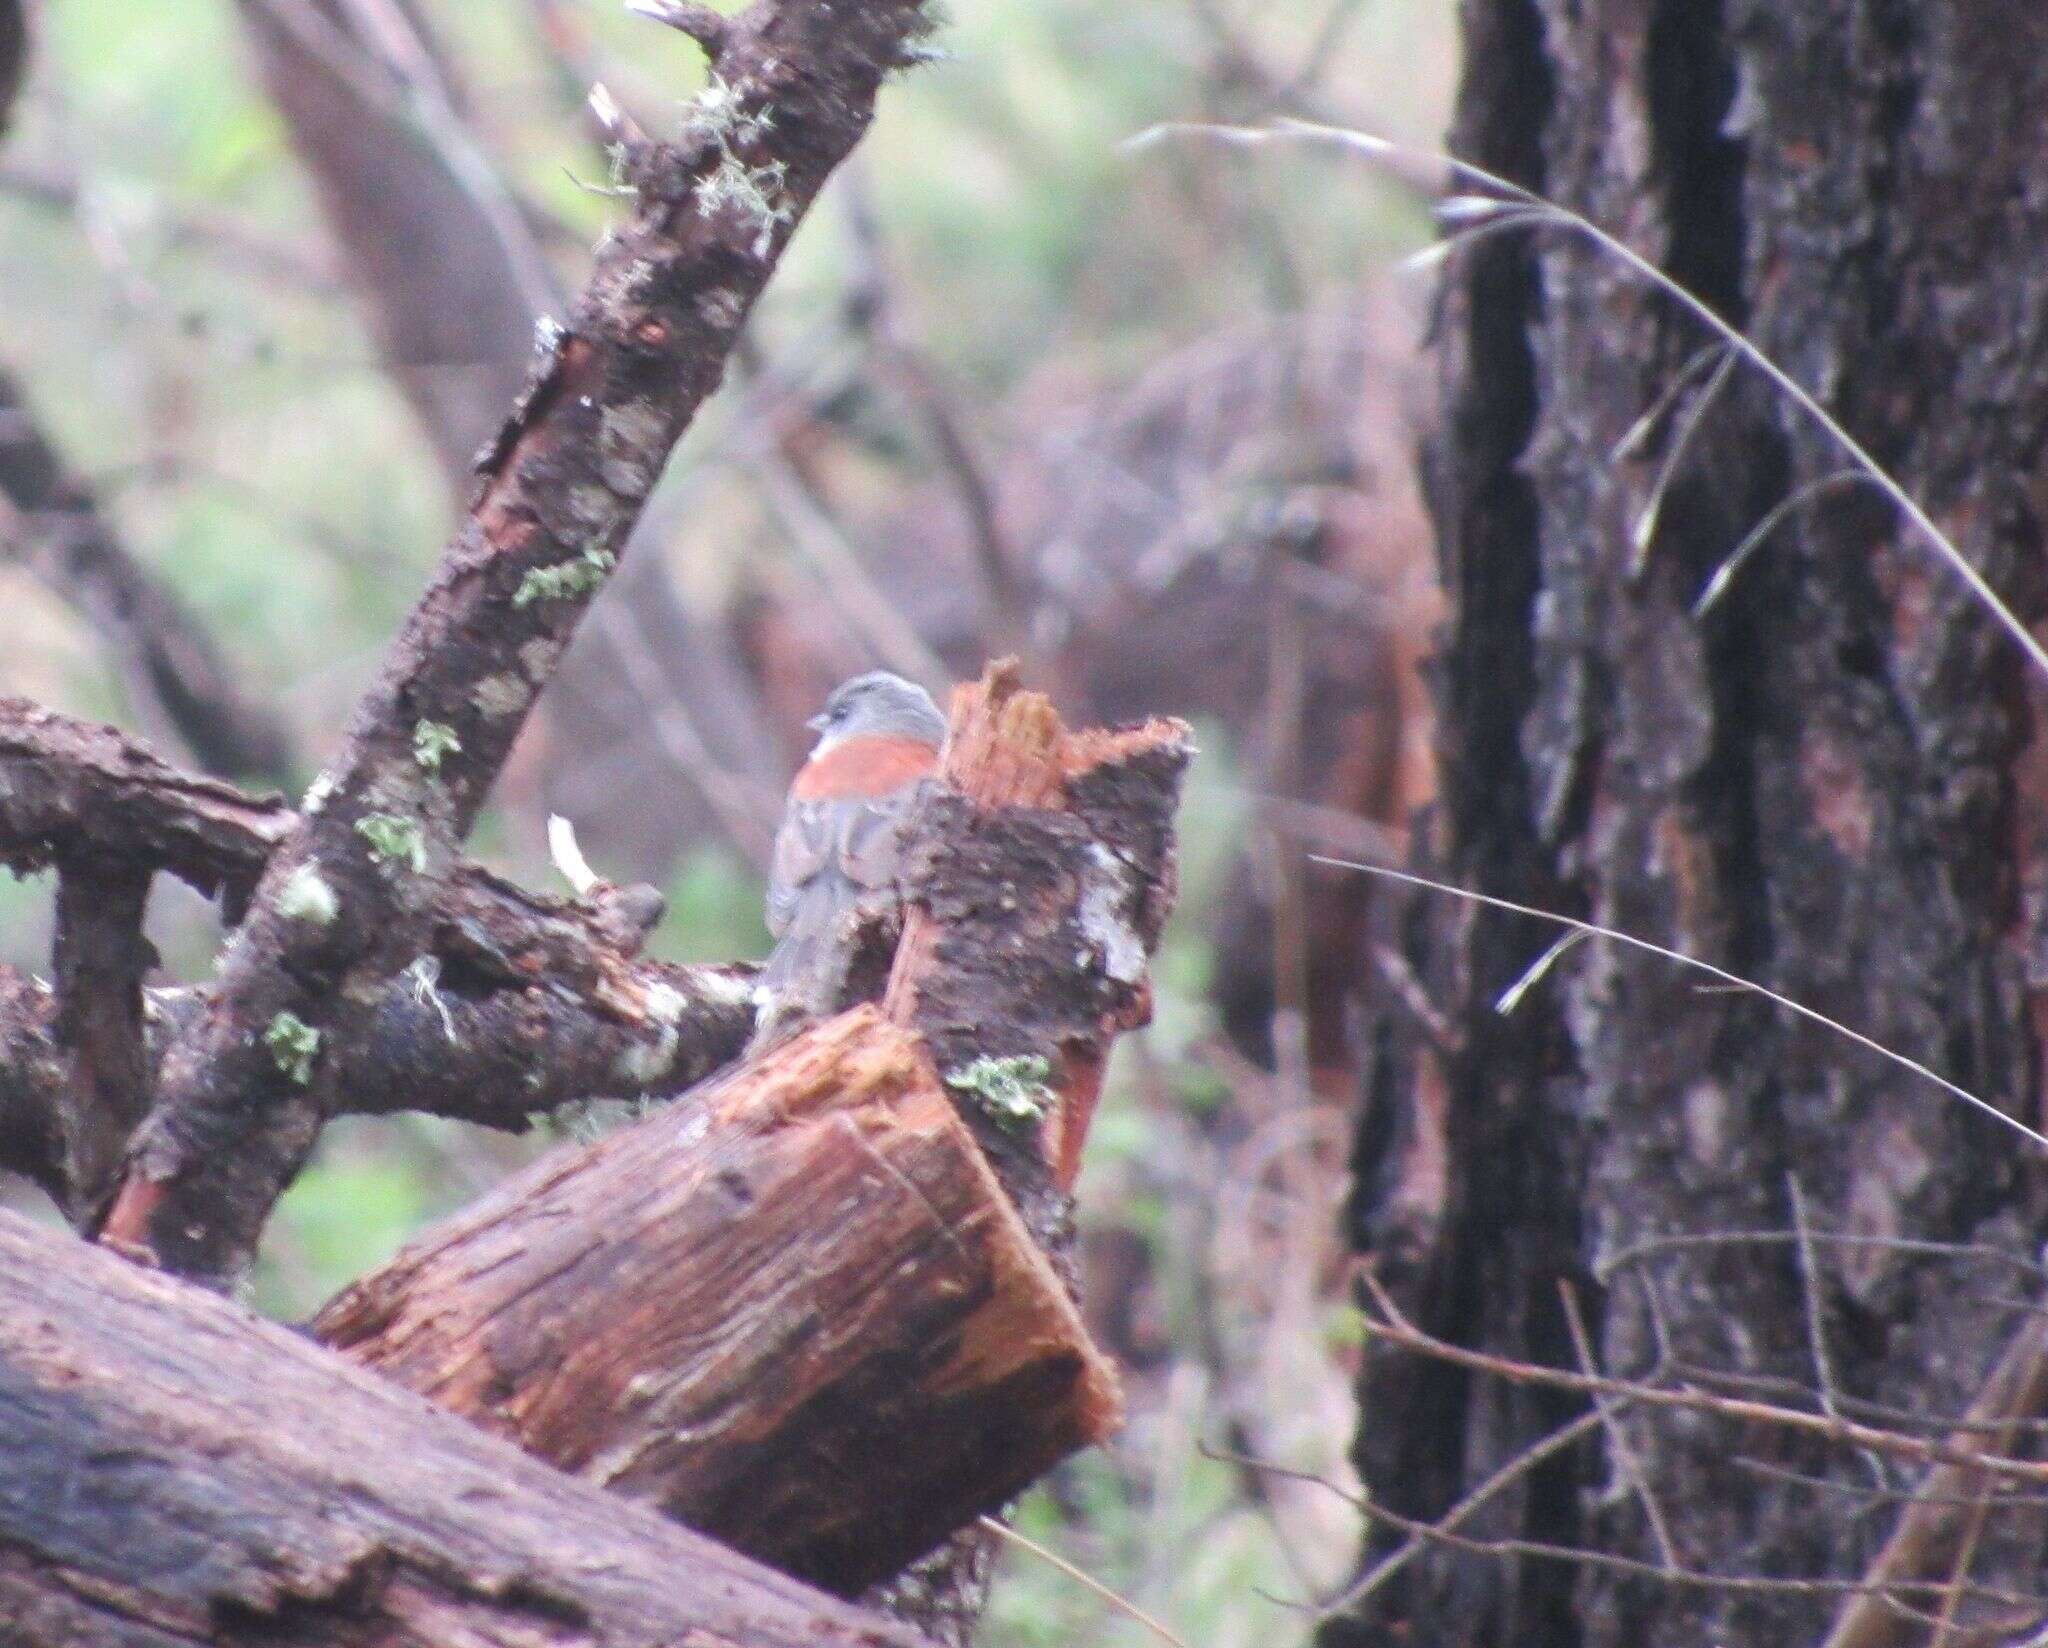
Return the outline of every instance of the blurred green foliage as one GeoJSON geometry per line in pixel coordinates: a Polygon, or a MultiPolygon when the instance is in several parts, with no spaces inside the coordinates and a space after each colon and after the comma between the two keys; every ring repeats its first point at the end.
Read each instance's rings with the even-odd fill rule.
{"type": "MultiPolygon", "coordinates": [[[[451,499],[329,258],[317,206],[252,69],[232,0],[158,0],[142,27],[126,0],[48,0],[33,75],[0,164],[0,356],[136,551],[198,610],[250,680],[302,730],[309,765],[321,759],[426,575],[450,520],[451,499]],[[19,178],[58,179],[76,190],[76,209],[52,209],[19,178]]],[[[1326,158],[1179,143],[1133,155],[1124,142],[1156,121],[1239,117],[1257,106],[1186,0],[954,0],[943,61],[893,84],[856,168],[881,225],[901,315],[995,443],[1022,436],[1064,386],[1113,381],[1203,331],[1349,281],[1414,236],[1413,206],[1326,158]]],[[[1306,1619],[1266,1598],[1336,1581],[1352,1534],[1340,1506],[1276,1517],[1239,1468],[1202,1455],[1228,1407],[1195,1350],[1216,1310],[1208,1209],[1189,1205],[1179,1164],[1202,1156],[1231,1086],[1198,1052],[1215,1029],[1207,995],[1215,960],[1203,926],[1247,824],[1222,732],[1207,726],[1183,815],[1184,901],[1158,960],[1156,1023],[1120,1061],[1094,1134],[1080,1217],[1141,1244],[1169,1360],[1136,1381],[1131,1430],[1112,1447],[1074,1462],[1024,1500],[1017,1524],[1209,1648],[1299,1640],[1306,1619]]],[[[334,1125],[275,1217],[252,1295],[261,1309],[295,1318],[548,1143],[405,1117],[334,1125]]],[[[591,189],[606,169],[534,27],[534,9],[425,4],[459,66],[483,139],[528,196],[565,226],[562,277],[623,207],[591,189]]],[[[1275,0],[1214,8],[1283,80],[1315,51],[1336,8],[1351,15],[1316,83],[1319,105],[1402,137],[1432,142],[1452,68],[1448,7],[1421,0],[1275,0]]],[[[698,603],[721,601],[757,555],[748,468],[723,450],[725,406],[715,405],[686,442],[671,477],[697,487],[669,555],[678,585],[698,603]]],[[[121,721],[119,679],[80,620],[17,571],[0,566],[9,622],[0,689],[121,721]]],[[[676,867],[653,950],[678,959],[721,959],[765,950],[758,881],[725,846],[707,842],[676,867]]],[[[571,7],[609,88],[652,128],[672,124],[703,78],[694,46],[607,3],[571,7]]],[[[1151,1640],[1057,1572],[1013,1554],[984,1635],[989,1648],[1151,1640]]],[[[842,199],[830,196],[801,234],[752,326],[768,358],[836,305],[849,267],[842,199]]],[[[159,888],[151,924],[171,978],[204,977],[218,929],[189,894],[159,888]]],[[[47,965],[49,881],[0,875],[0,961],[47,965]]],[[[1354,1348],[1343,1312],[1318,1308],[1269,1324],[1328,1385],[1354,1348]]],[[[531,830],[488,815],[472,848],[539,886],[554,880],[531,830]]],[[[1341,1417],[1299,1430],[1288,1464],[1330,1469],[1346,1443],[1341,1417]]]]}

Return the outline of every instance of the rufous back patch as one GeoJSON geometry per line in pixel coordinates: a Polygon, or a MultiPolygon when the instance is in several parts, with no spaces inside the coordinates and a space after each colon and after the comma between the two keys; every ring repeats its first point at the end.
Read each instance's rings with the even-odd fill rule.
{"type": "Polygon", "coordinates": [[[915,738],[891,735],[861,737],[849,740],[809,762],[798,774],[791,788],[792,798],[803,801],[863,798],[887,794],[932,774],[937,768],[938,748],[915,738]]]}

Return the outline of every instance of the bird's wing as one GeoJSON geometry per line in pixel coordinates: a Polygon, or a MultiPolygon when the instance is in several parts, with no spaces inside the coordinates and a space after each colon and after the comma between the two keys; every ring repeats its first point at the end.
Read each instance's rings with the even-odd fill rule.
{"type": "Polygon", "coordinates": [[[805,801],[792,798],[787,806],[773,846],[766,904],[766,919],[771,935],[781,937],[794,917],[806,887],[835,857],[839,821],[835,814],[841,804],[825,800],[805,801]]]}
{"type": "Polygon", "coordinates": [[[885,887],[896,881],[900,870],[900,831],[926,784],[921,781],[877,797],[839,802],[842,812],[836,827],[836,867],[854,886],[869,890],[885,887]]]}

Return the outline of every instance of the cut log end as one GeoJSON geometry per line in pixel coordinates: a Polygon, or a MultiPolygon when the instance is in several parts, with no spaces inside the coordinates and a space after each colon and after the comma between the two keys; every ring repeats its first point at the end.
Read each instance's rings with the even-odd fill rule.
{"type": "Polygon", "coordinates": [[[326,1342],[564,1466],[662,1509],[740,1549],[846,1596],[895,1571],[975,1515],[993,1509],[1067,1454],[1107,1436],[1121,1420],[1118,1380],[932,1072],[917,1040],[869,1006],[817,1025],[702,1095],[570,1160],[538,1163],[432,1240],[338,1298],[312,1325],[326,1342]]]}

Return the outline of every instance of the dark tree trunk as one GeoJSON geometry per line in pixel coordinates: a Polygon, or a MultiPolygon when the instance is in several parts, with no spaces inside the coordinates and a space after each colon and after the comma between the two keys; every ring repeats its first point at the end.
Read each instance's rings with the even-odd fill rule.
{"type": "MultiPolygon", "coordinates": [[[[1646,549],[1634,531],[1713,374],[1705,362],[1637,457],[1616,450],[1711,336],[1581,236],[1492,235],[1451,262],[1437,327],[1446,407],[1428,471],[1451,615],[1438,665],[1443,798],[1417,849],[1430,870],[1465,886],[1603,922],[1755,978],[1918,1060],[2029,1125],[2039,1121],[2028,993],[2034,863],[2022,801],[2032,688],[2022,654],[1943,563],[1867,488],[1832,489],[1789,517],[1701,618],[1692,607],[1745,533],[1781,498],[1846,461],[1806,415],[1737,367],[1687,438],[1646,549]]],[[[1968,1410],[2037,1296],[2048,1187],[2041,1149],[1906,1070],[1748,994],[1701,990],[1698,974],[1607,943],[1581,946],[1507,1017],[1494,1004],[1555,935],[1542,924],[1420,894],[1384,912],[1436,1011],[1378,989],[1352,1234],[1407,1316],[1444,1340],[1555,1368],[1577,1368],[1562,1290],[1584,1307],[1594,1363],[1622,1378],[1678,1367],[1763,1380],[1786,1406],[1937,1416],[1968,1410]],[[1764,1239],[1631,1249],[1716,1232],[1764,1239]],[[1894,1237],[2002,1253],[1905,1248],[1894,1237]]],[[[1982,0],[1466,0],[1467,65],[1452,147],[1598,220],[1745,329],[1872,449],[2024,616],[2042,610],[2039,471],[2048,414],[2048,11],[1982,0]]],[[[1980,1623],[1999,1608],[1966,1588],[2041,1593],[2041,1515],[2002,1506],[1930,1559],[1880,1562],[1921,1473],[1768,1427],[1637,1405],[1533,1466],[1456,1530],[1460,1539],[1581,1545],[1674,1572],[1829,1581],[1837,1590],[1706,1584],[1435,1541],[1328,1629],[1332,1644],[1817,1643],[1874,1574],[1964,1585],[1907,1594],[1911,1608],[1980,1623]]],[[[1579,1411],[1577,1396],[1455,1369],[1380,1341],[1366,1359],[1357,1458],[1371,1494],[1393,1514],[1430,1520],[1579,1411]]],[[[1892,1609],[1873,1641],[1926,1642],[1932,1627],[1892,1609]]],[[[1368,1538],[1367,1567],[1405,1542],[1385,1518],[1368,1538]]]]}

